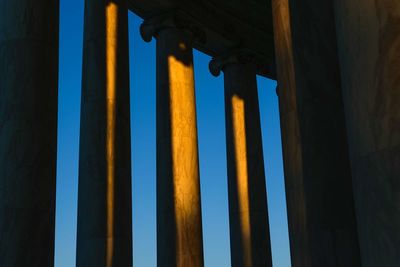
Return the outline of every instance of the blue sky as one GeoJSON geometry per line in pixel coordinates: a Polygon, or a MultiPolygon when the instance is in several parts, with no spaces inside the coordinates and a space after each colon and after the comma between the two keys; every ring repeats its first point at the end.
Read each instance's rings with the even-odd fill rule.
{"type": "MultiPolygon", "coordinates": [[[[56,244],[55,267],[75,267],[77,208],[78,161],[82,54],[84,0],[61,0],[60,11],[60,62],[57,190],[56,231],[56,244]]],[[[134,243],[134,267],[149,267],[156,266],[156,215],[155,202],[156,198],[155,185],[156,174],[155,103],[155,41],[146,44],[139,35],[139,26],[142,20],[131,12],[129,18],[131,91],[132,148],[133,237],[134,243]]],[[[208,71],[209,56],[194,50],[196,97],[198,125],[204,244],[205,267],[221,267],[230,266],[228,207],[225,138],[223,76],[215,78],[208,71]]],[[[276,82],[258,76],[259,96],[265,165],[267,180],[268,201],[273,259],[274,267],[290,267],[290,261],[285,198],[277,97],[275,93],[276,82]]]]}

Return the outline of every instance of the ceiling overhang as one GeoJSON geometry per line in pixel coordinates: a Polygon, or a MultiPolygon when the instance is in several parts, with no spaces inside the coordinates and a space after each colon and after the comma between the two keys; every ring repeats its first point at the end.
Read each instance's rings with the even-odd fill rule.
{"type": "Polygon", "coordinates": [[[213,57],[221,56],[235,49],[242,49],[249,51],[257,57],[257,60],[263,63],[258,74],[271,78],[275,77],[273,69],[274,55],[271,8],[268,0],[158,0],[128,0],[130,9],[145,20],[164,13],[173,11],[188,19],[204,31],[206,38],[203,40],[195,42],[193,47],[213,57]]]}

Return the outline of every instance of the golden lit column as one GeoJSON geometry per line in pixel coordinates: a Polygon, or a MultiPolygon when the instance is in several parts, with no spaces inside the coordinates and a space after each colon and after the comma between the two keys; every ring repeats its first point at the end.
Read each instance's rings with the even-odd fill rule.
{"type": "Polygon", "coordinates": [[[256,65],[252,58],[239,52],[224,58],[213,59],[210,63],[210,71],[217,76],[222,68],[224,75],[226,122],[227,156],[229,208],[231,245],[231,262],[233,267],[272,266],[270,239],[267,205],[265,177],[260,120],[256,74],[256,65]]]}
{"type": "Polygon", "coordinates": [[[81,128],[80,141],[77,247],[76,267],[127,267],[132,266],[132,222],[131,199],[131,163],[129,71],[128,36],[128,12],[125,0],[100,1],[96,0],[85,0],[85,16],[82,91],[81,128]]]}
{"type": "Polygon", "coordinates": [[[186,29],[180,28],[172,16],[165,18],[157,18],[146,22],[142,25],[141,30],[144,40],[151,41],[151,36],[155,36],[157,40],[157,157],[157,262],[159,267],[164,266],[195,267],[204,265],[203,256],[202,226],[200,194],[197,134],[192,45],[192,33],[186,29]]]}
{"type": "Polygon", "coordinates": [[[31,0],[18,0],[13,1],[0,1],[0,263],[0,267],[38,266],[49,267],[54,266],[55,199],[56,185],[57,127],[58,73],[59,15],[59,1],[31,0]]]}

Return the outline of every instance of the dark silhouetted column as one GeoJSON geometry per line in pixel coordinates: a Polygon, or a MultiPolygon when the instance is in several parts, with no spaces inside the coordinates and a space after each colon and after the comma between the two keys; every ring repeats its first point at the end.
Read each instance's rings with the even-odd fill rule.
{"type": "Polygon", "coordinates": [[[333,267],[342,266],[355,267],[360,266],[360,259],[352,187],[352,180],[348,153],[345,124],[333,13],[333,1],[308,0],[304,1],[288,0],[272,0],[273,14],[280,111],[288,216],[292,263],[292,267],[333,267]]]}
{"type": "Polygon", "coordinates": [[[346,118],[356,207],[362,263],[366,267],[384,266],[391,267],[400,266],[400,0],[370,1],[338,0],[334,2],[339,55],[342,78],[342,87],[346,118]]]}
{"type": "Polygon", "coordinates": [[[15,267],[32,266],[49,267],[54,266],[55,197],[56,185],[57,125],[58,69],[59,1],[38,0],[0,1],[0,267],[15,267]]]}
{"type": "Polygon", "coordinates": [[[227,147],[228,186],[231,247],[231,265],[237,267],[272,266],[270,239],[269,231],[263,154],[256,75],[256,64],[244,58],[240,53],[223,58],[213,59],[210,63],[210,70],[215,75],[219,74],[220,68],[224,72],[227,147]]]}
{"type": "Polygon", "coordinates": [[[204,265],[203,258],[203,248],[198,155],[193,64],[192,43],[192,33],[178,26],[173,17],[153,19],[144,23],[141,28],[143,39],[149,41],[154,34],[157,40],[157,176],[157,263],[159,267],[190,266],[196,267],[204,265]]]}
{"type": "Polygon", "coordinates": [[[77,255],[77,267],[132,267],[132,227],[131,194],[131,157],[130,128],[129,68],[128,41],[128,23],[126,0],[101,1],[95,0],[85,0],[85,22],[83,71],[79,175],[78,214],[77,255]]]}

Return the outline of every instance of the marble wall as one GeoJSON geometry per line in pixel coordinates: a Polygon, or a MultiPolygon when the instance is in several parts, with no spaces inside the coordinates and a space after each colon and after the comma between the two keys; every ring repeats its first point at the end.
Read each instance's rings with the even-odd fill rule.
{"type": "Polygon", "coordinates": [[[283,151],[292,263],[293,267],[318,266],[346,266],[353,267],[360,266],[360,262],[350,166],[348,152],[336,42],[334,18],[332,1],[307,0],[301,2],[293,0],[272,0],[273,10],[277,72],[279,87],[278,91],[280,107],[283,151]]]}
{"type": "Polygon", "coordinates": [[[0,1],[0,267],[20,267],[24,266],[41,267],[50,267],[54,265],[54,242],[56,174],[57,138],[58,63],[59,1],[33,0],[0,1]]]}
{"type": "Polygon", "coordinates": [[[389,267],[400,266],[400,2],[396,0],[340,0],[334,1],[339,53],[343,95],[347,125],[347,130],[351,160],[361,253],[363,266],[368,267],[382,266],[389,267]]]}

